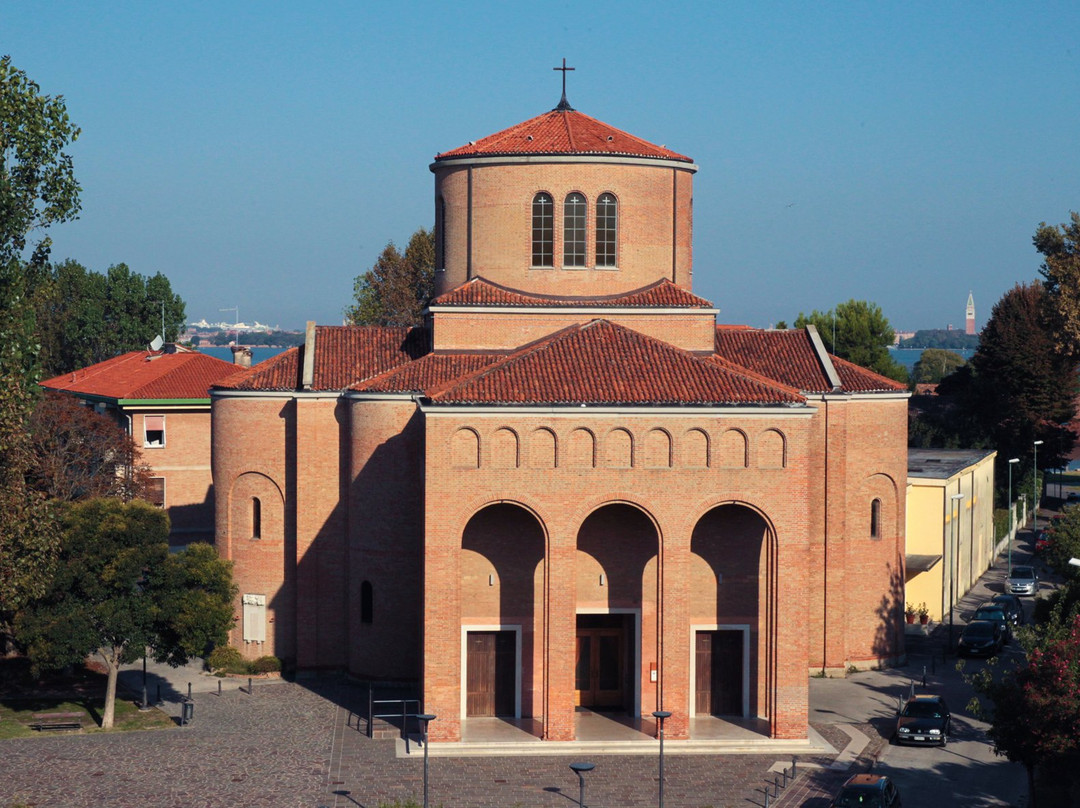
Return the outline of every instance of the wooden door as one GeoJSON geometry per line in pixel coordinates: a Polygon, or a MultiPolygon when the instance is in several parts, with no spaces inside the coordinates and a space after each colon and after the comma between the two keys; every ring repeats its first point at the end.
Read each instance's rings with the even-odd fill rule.
{"type": "Polygon", "coordinates": [[[468,632],[466,655],[466,716],[513,716],[515,712],[515,634],[511,631],[489,631],[485,632],[468,632]]]}
{"type": "Polygon", "coordinates": [[[701,715],[743,715],[743,632],[735,630],[697,632],[695,646],[695,713],[701,715]]]}
{"type": "Polygon", "coordinates": [[[575,705],[593,708],[624,708],[625,684],[625,644],[624,631],[619,628],[578,628],[575,672],[575,705]]]}

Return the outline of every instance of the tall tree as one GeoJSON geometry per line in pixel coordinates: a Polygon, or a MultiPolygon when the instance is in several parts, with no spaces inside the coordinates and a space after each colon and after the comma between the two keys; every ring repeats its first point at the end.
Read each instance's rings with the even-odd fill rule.
{"type": "Polygon", "coordinates": [[[911,380],[913,384],[924,383],[936,384],[960,367],[965,364],[966,360],[956,352],[938,348],[929,348],[924,350],[912,369],[911,380]]]}
{"type": "Polygon", "coordinates": [[[894,343],[894,332],[879,306],[873,303],[851,299],[826,312],[814,311],[808,316],[801,312],[795,322],[795,328],[803,328],[808,324],[814,324],[830,352],[842,358],[892,379],[905,382],[909,379],[906,369],[892,358],[887,349],[894,343]]]}
{"type": "Polygon", "coordinates": [[[35,458],[29,476],[31,486],[52,500],[66,502],[99,497],[116,497],[126,502],[134,498],[146,498],[149,491],[150,469],[142,460],[131,436],[112,419],[80,403],[70,395],[47,391],[37,402],[30,423],[35,458]]]}
{"type": "Polygon", "coordinates": [[[6,632],[12,614],[46,587],[58,541],[46,499],[27,487],[26,477],[32,458],[28,425],[37,377],[37,344],[31,300],[48,257],[50,242],[46,236],[32,245],[29,234],[77,217],[80,208],[79,189],[66,148],[77,139],[80,130],[69,121],[63,99],[41,94],[39,86],[11,64],[10,56],[0,57],[0,515],[0,632],[6,632]],[[23,261],[27,246],[32,246],[30,262],[23,261]]]}
{"type": "Polygon", "coordinates": [[[396,326],[419,325],[422,321],[422,313],[430,301],[434,291],[434,261],[435,253],[433,232],[421,227],[411,237],[403,255],[392,242],[388,242],[372,269],[354,279],[354,303],[345,310],[345,317],[350,324],[396,326]]]}
{"type": "Polygon", "coordinates": [[[1070,221],[1058,227],[1040,223],[1033,238],[1034,245],[1044,258],[1041,270],[1046,288],[1050,295],[1055,328],[1055,344],[1059,351],[1074,356],[1080,353],[1080,214],[1070,211],[1070,221]]]}
{"type": "Polygon", "coordinates": [[[63,510],[60,564],[46,595],[23,611],[16,622],[16,637],[37,670],[48,670],[82,662],[86,657],[96,653],[107,667],[108,677],[102,726],[109,729],[113,725],[117,676],[120,665],[138,660],[149,646],[156,660],[179,666],[211,645],[223,643],[233,622],[231,563],[218,559],[212,546],[198,544],[171,556],[167,542],[169,523],[165,512],[139,500],[126,504],[114,499],[94,499],[66,506],[63,510]]]}

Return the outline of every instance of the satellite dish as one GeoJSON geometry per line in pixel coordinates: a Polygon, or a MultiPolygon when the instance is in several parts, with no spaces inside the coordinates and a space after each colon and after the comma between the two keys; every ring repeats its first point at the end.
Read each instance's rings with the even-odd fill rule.
{"type": "Polygon", "coordinates": [[[150,344],[150,349],[153,351],[157,351],[161,348],[164,343],[162,336],[156,335],[150,344]]]}

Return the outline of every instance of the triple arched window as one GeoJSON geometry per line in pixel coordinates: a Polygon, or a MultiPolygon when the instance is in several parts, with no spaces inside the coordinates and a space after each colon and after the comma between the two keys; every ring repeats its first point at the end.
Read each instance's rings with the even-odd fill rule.
{"type": "MultiPolygon", "coordinates": [[[[562,267],[585,268],[589,266],[589,244],[590,228],[587,199],[583,193],[575,191],[568,194],[563,201],[562,218],[562,267]]],[[[593,232],[595,268],[615,268],[618,264],[618,203],[614,194],[605,191],[597,198],[593,232]]],[[[538,192],[532,202],[532,267],[553,267],[556,247],[554,198],[548,192],[538,192]]]]}

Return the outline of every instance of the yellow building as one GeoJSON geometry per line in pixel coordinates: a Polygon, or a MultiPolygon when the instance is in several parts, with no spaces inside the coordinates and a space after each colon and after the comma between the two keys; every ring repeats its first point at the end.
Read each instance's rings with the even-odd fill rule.
{"type": "Polygon", "coordinates": [[[908,460],[905,602],[916,606],[925,603],[932,621],[947,620],[950,606],[960,600],[984,571],[989,568],[995,556],[993,513],[994,462],[997,451],[964,450],[910,449],[908,460]]]}

